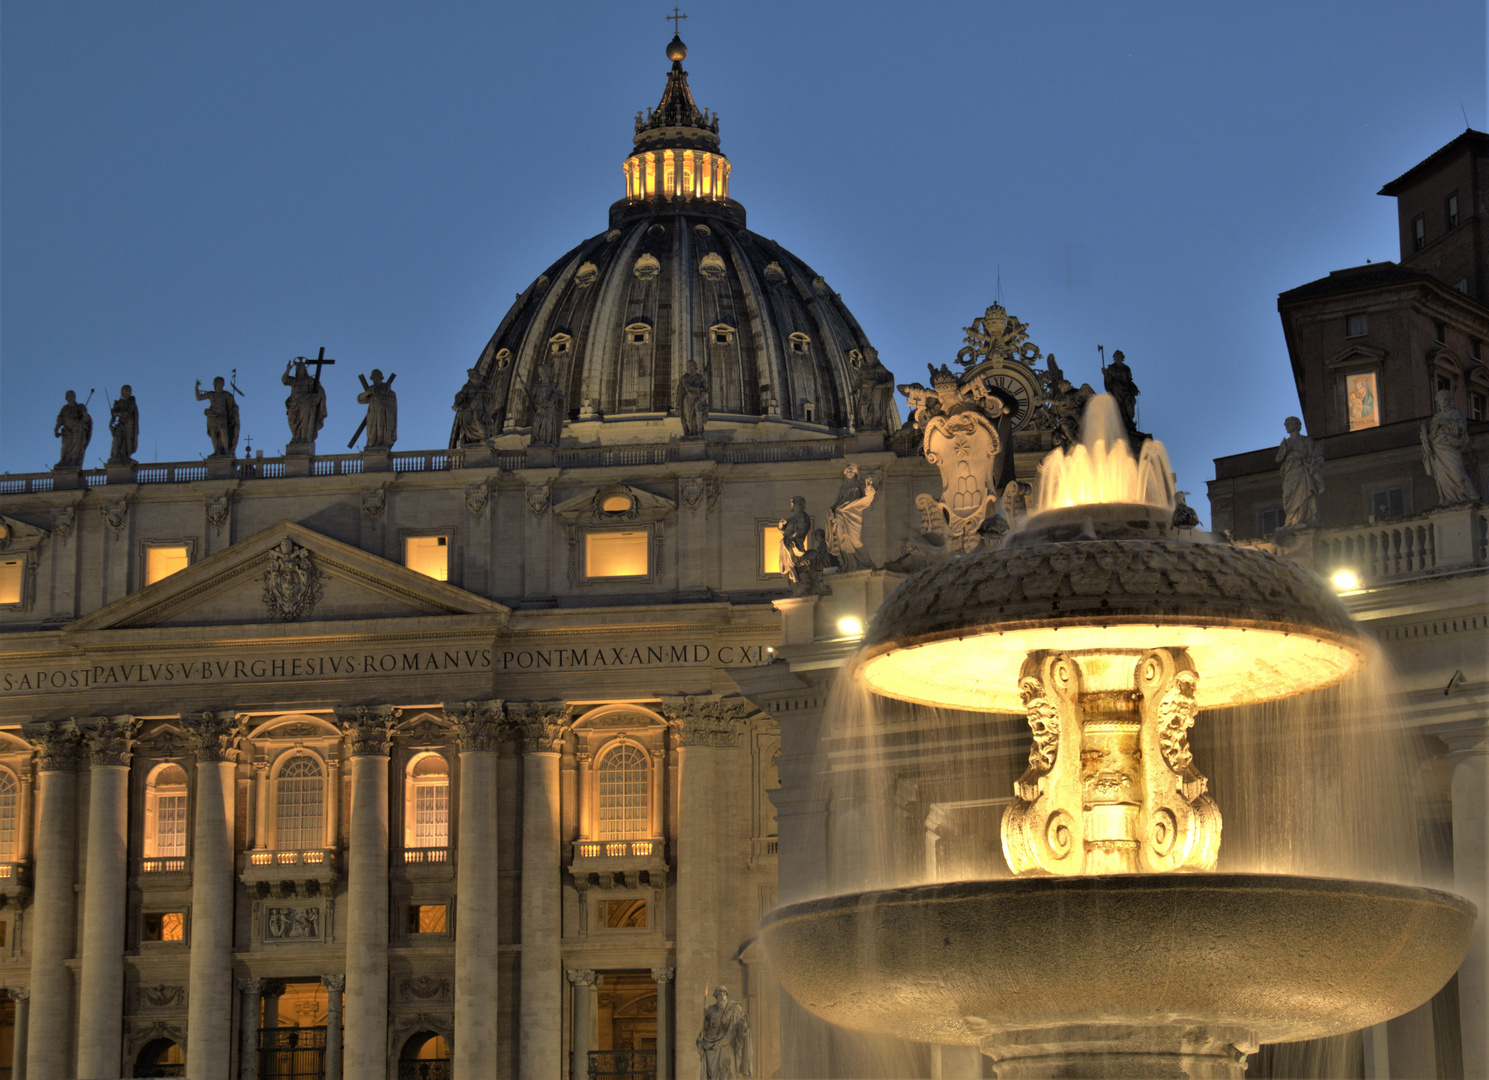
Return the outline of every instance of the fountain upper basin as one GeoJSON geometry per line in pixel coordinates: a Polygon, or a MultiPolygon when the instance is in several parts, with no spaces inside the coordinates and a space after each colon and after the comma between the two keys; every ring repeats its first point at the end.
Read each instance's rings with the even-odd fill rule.
{"type": "Polygon", "coordinates": [[[1432,889],[1321,878],[1215,873],[967,881],[839,896],[781,907],[762,921],[762,937],[783,984],[794,999],[819,1016],[842,1027],[940,1044],[988,1044],[997,1032],[1114,1023],[1246,1029],[1261,1042],[1289,1041],[1349,1032],[1401,1015],[1431,997],[1452,975],[1466,954],[1477,909],[1461,898],[1432,889]]]}

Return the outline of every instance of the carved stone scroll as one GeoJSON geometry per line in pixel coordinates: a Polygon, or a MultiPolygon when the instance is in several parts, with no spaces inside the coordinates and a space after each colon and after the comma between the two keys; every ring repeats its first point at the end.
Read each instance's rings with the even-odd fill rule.
{"type": "Polygon", "coordinates": [[[1053,653],[1033,653],[1025,662],[1020,680],[1020,692],[1033,736],[1028,768],[1015,784],[1015,797],[1002,819],[1002,841],[1006,859],[1015,874],[1038,872],[1062,875],[1080,874],[1085,865],[1084,817],[1081,811],[1081,766],[1082,732],[1077,702],[1081,684],[1078,666],[1067,657],[1053,653]]]}
{"type": "Polygon", "coordinates": [[[1185,650],[1155,650],[1139,664],[1138,683],[1144,695],[1141,756],[1145,775],[1146,800],[1141,828],[1143,869],[1150,871],[1213,870],[1216,866],[1223,822],[1217,805],[1207,794],[1208,781],[1194,764],[1187,737],[1198,710],[1195,698],[1198,676],[1185,650]]]}

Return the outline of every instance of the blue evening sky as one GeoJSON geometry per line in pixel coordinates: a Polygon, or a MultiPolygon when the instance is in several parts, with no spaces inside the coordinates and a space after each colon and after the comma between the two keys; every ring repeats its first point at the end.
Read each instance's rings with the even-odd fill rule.
{"type": "MultiPolygon", "coordinates": [[[[1471,123],[1485,129],[1485,4],[1477,3],[707,3],[686,7],[687,68],[698,104],[715,110],[750,227],[795,251],[840,292],[901,381],[954,357],[963,327],[992,301],[1000,267],[1004,303],[1075,379],[1100,384],[1096,345],[1124,349],[1141,389],[1140,424],[1164,440],[1203,518],[1211,458],[1275,443],[1296,402],[1275,305],[1278,292],[1345,266],[1398,257],[1393,203],[1374,192],[1471,123]]],[[[356,372],[399,372],[400,450],[445,446],[453,394],[516,294],[573,244],[605,229],[638,109],[657,104],[667,69],[665,7],[631,3],[3,2],[0,27],[0,470],[42,471],[58,456],[50,425],[67,389],[96,390],[90,466],[108,454],[106,393],[129,381],[141,403],[141,461],[195,460],[211,450],[191,384],[237,368],[246,434],[271,456],[287,441],[279,376],[288,357],[328,347],[330,416],[319,447],[341,451],[359,420],[356,372]]]]}

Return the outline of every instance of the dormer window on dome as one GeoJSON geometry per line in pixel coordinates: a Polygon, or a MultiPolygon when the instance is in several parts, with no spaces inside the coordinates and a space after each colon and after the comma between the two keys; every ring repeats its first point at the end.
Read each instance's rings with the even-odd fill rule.
{"type": "Polygon", "coordinates": [[[651,333],[651,326],[642,322],[635,322],[628,325],[625,329],[625,339],[628,344],[637,345],[644,345],[650,343],[651,333]]]}
{"type": "Polygon", "coordinates": [[[558,333],[551,336],[549,340],[549,344],[550,354],[555,356],[566,354],[569,350],[571,345],[572,339],[570,335],[566,333],[558,333]]]}
{"type": "Polygon", "coordinates": [[[625,160],[626,198],[636,200],[656,199],[719,200],[728,199],[730,163],[719,150],[718,116],[695,106],[681,62],[688,50],[676,36],[666,49],[673,66],[658,107],[636,117],[633,154],[625,160]]]}
{"type": "Polygon", "coordinates": [[[735,328],[726,324],[720,323],[710,327],[711,340],[714,345],[725,346],[733,344],[735,333],[735,328]]]}
{"type": "Polygon", "coordinates": [[[789,335],[790,347],[793,353],[807,356],[810,352],[811,340],[805,333],[795,332],[789,335]]]}

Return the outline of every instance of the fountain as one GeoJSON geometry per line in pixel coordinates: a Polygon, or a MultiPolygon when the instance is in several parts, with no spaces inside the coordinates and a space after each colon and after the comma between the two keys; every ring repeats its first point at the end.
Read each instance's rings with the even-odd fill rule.
{"type": "Polygon", "coordinates": [[[1466,900],[1431,888],[1324,877],[1216,872],[1223,817],[1191,752],[1188,735],[1200,710],[1286,699],[1337,684],[1361,668],[1367,650],[1345,608],[1317,577],[1276,555],[1182,536],[1172,527],[1173,487],[1163,447],[1152,440],[1134,457],[1113,400],[1101,395],[1087,407],[1082,444],[1045,459],[1033,514],[999,547],[945,561],[911,576],[877,613],[848,674],[879,696],[936,707],[1026,715],[1033,736],[1029,759],[1001,823],[1002,850],[1014,877],[878,889],[789,904],[765,917],[761,934],[785,988],[805,1009],[841,1027],[933,1044],[978,1046],[1002,1077],[1241,1077],[1258,1044],[1316,1038],[1360,1029],[1410,1011],[1443,985],[1465,956],[1476,911],[1466,900]]]}

